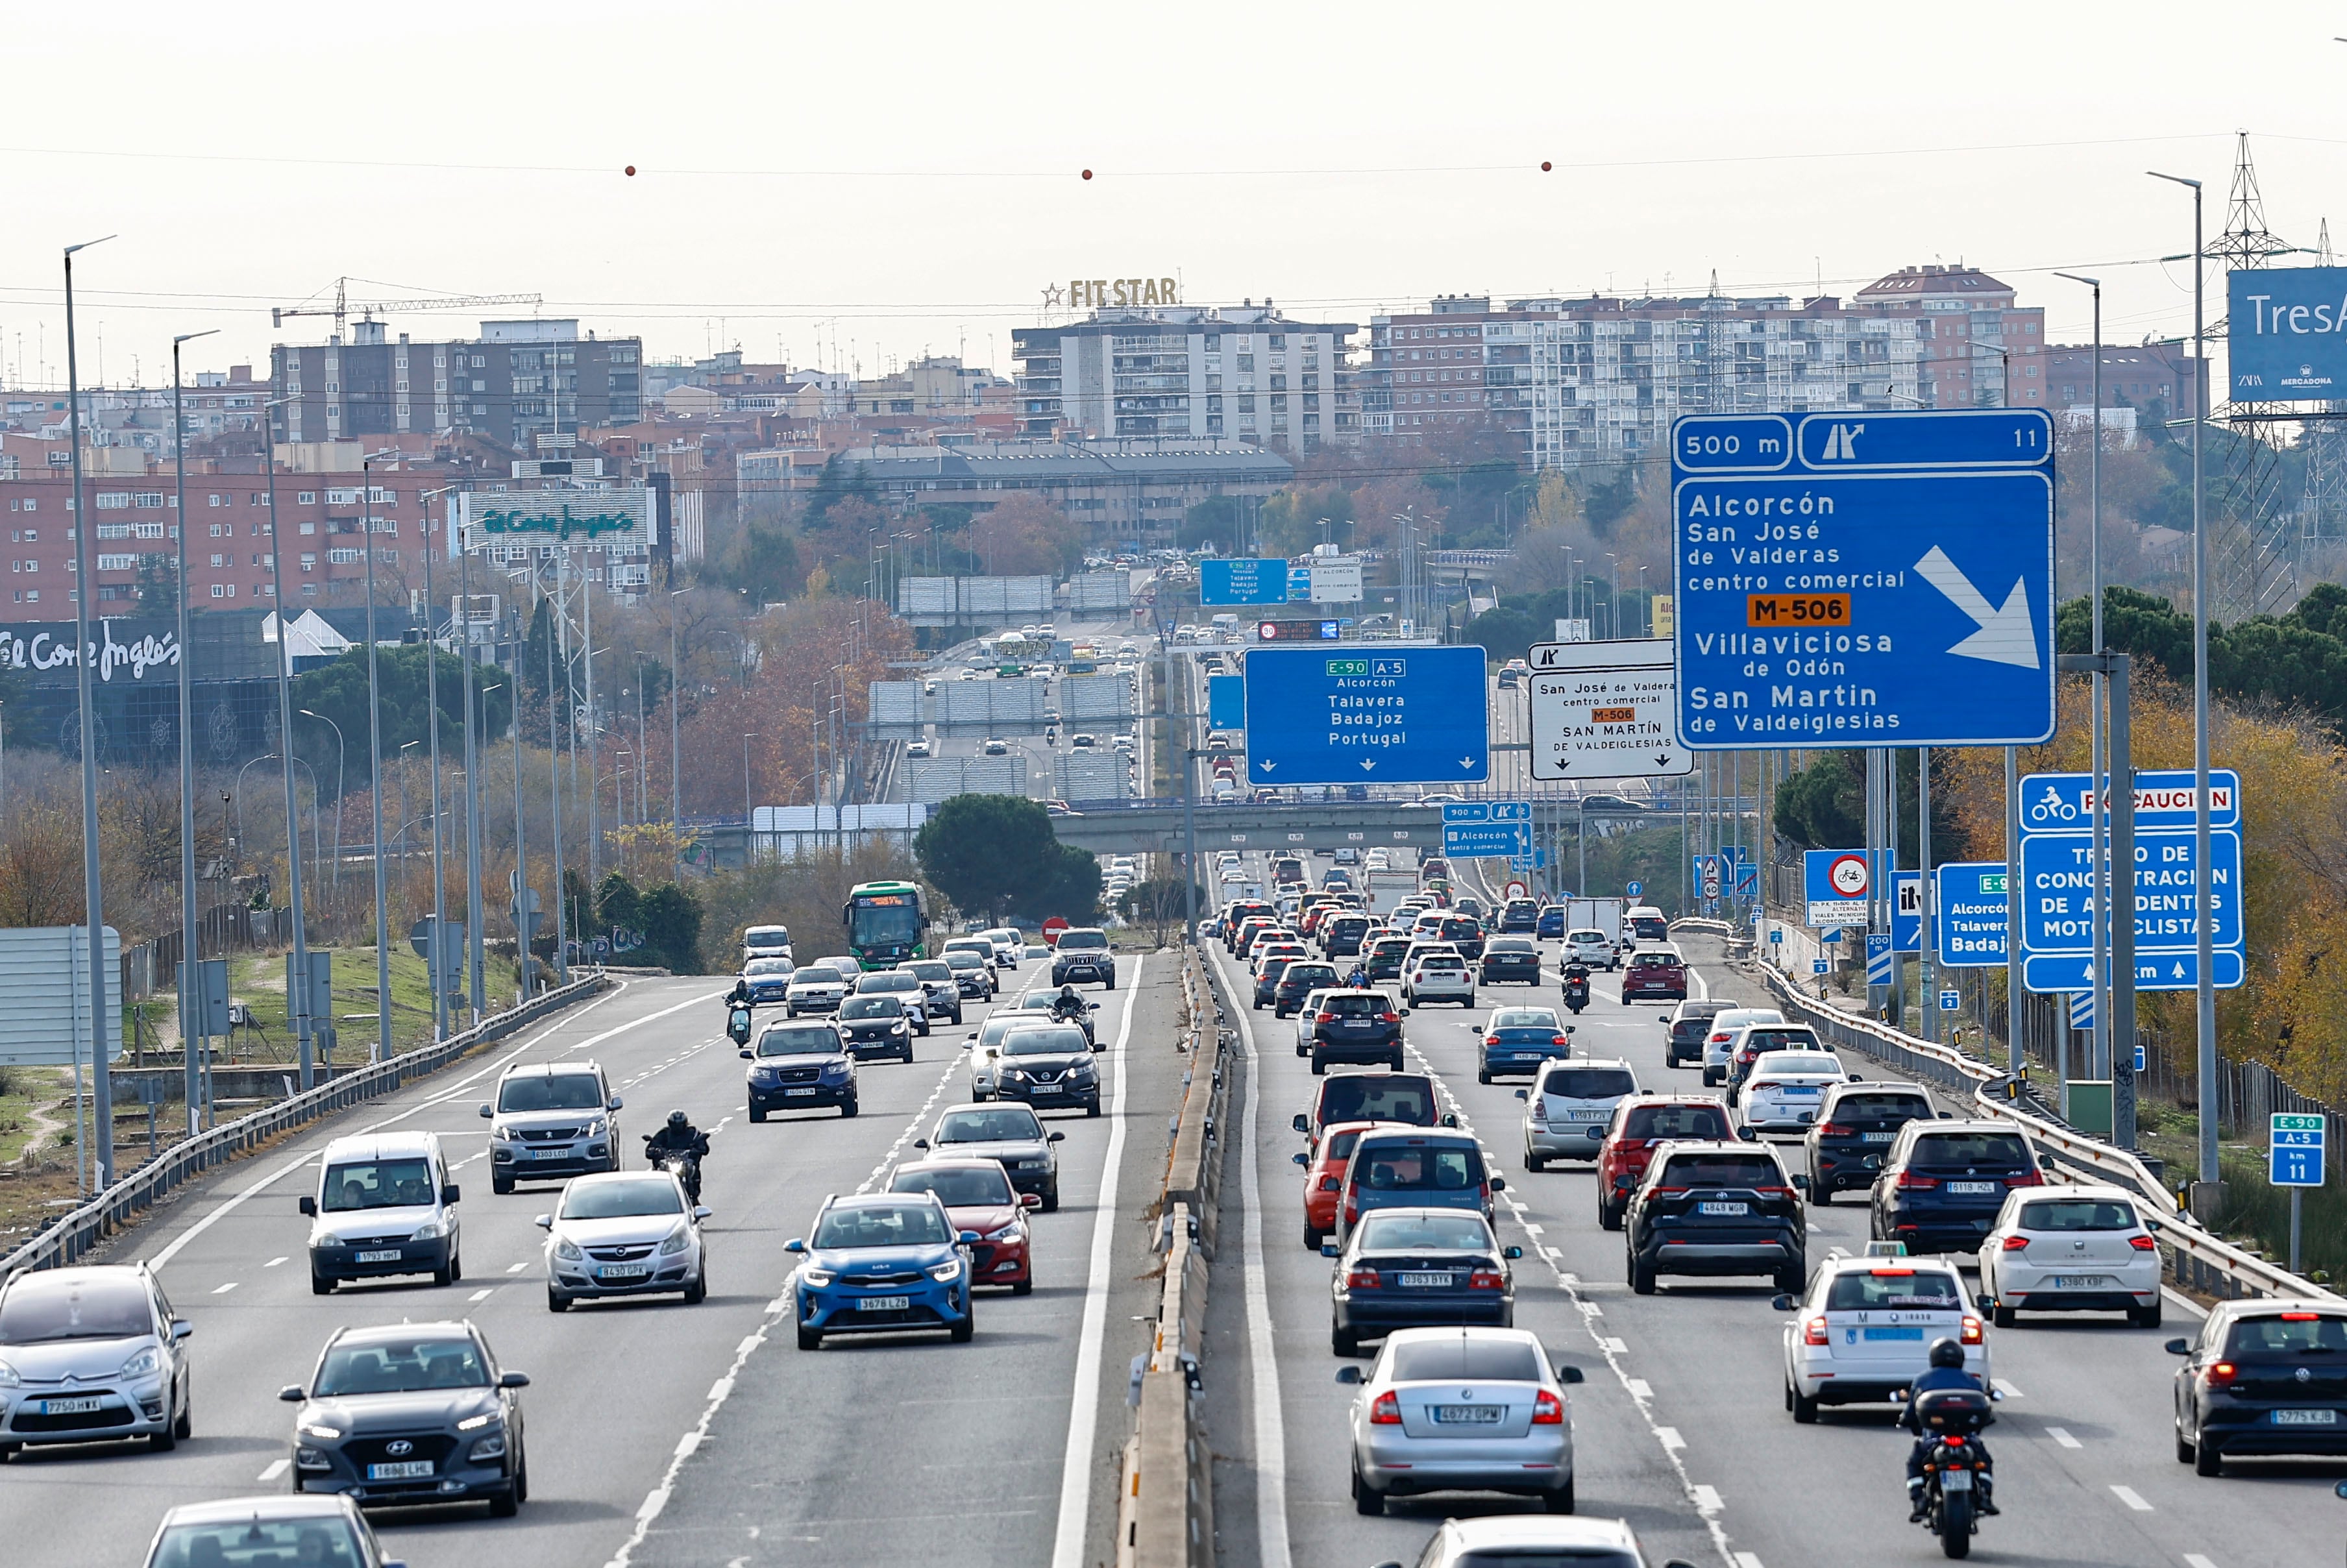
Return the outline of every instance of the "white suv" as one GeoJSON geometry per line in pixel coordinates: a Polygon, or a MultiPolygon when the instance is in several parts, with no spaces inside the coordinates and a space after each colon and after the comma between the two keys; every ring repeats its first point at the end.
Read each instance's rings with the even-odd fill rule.
{"type": "Polygon", "coordinates": [[[1594,928],[1583,928],[1568,931],[1560,955],[1561,962],[1599,967],[1611,970],[1619,968],[1619,954],[1614,945],[1603,931],[1594,928]]]}
{"type": "Polygon", "coordinates": [[[1474,982],[1464,958],[1454,950],[1415,951],[1406,962],[1402,979],[1402,998],[1405,1007],[1414,1009],[1434,1000],[1450,1000],[1471,1009],[1475,1004],[1474,982]]]}

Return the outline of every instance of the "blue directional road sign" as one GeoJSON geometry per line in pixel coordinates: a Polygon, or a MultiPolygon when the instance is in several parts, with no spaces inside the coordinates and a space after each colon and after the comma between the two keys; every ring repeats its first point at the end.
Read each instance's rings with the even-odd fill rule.
{"type": "Polygon", "coordinates": [[[1961,1010],[1961,996],[1957,990],[1950,989],[1941,990],[1938,995],[1940,1010],[1950,1012],[1961,1010]]]}
{"type": "Polygon", "coordinates": [[[1643,882],[1634,880],[1625,883],[1625,893],[1627,897],[1634,898],[1638,897],[1643,893],[1643,882]]]}
{"type": "Polygon", "coordinates": [[[2321,1113],[2273,1112],[2270,1121],[2270,1180],[2272,1185],[2318,1187],[2323,1185],[2326,1146],[2326,1118],[2321,1113]]]}
{"type": "Polygon", "coordinates": [[[1496,823],[1529,823],[1531,819],[1530,803],[1522,801],[1471,801],[1468,802],[1447,802],[1442,804],[1442,819],[1445,825],[1496,823]]]}
{"type": "MultiPolygon", "coordinates": [[[[2025,774],[2019,782],[2024,834],[2091,833],[2094,823],[2094,776],[2086,773],[2025,774]]],[[[2135,784],[2135,828],[2137,834],[2193,831],[2195,824],[2194,774],[2190,769],[2137,770],[2135,784]]],[[[2237,773],[2229,769],[2210,770],[2210,818],[2213,830],[2239,829],[2240,822],[2239,782],[2237,773]]]]}
{"type": "Polygon", "coordinates": [[[1223,559],[1208,558],[1200,562],[1200,603],[1204,606],[1253,606],[1283,605],[1288,602],[1288,563],[1286,559],[1223,559]]]}
{"type": "Polygon", "coordinates": [[[1452,857],[1529,857],[1531,853],[1529,802],[1449,802],[1442,805],[1445,856],[1452,857]]]}
{"type": "Polygon", "coordinates": [[[1474,646],[1417,648],[1382,652],[1256,646],[1246,655],[1245,705],[1250,780],[1257,785],[1384,783],[1455,784],[1483,781],[1489,773],[1485,654],[1474,646]]]}
{"type": "Polygon", "coordinates": [[[1811,968],[1814,975],[1824,975],[1829,973],[1829,966],[1827,960],[1820,958],[1812,960],[1811,968]]]}
{"type": "Polygon", "coordinates": [[[1891,928],[1891,949],[1900,953],[1920,953],[1922,949],[1922,874],[1918,872],[1893,872],[1891,879],[1893,897],[1891,928]]]}
{"type": "Polygon", "coordinates": [[[2054,731],[2052,431],[2048,415],[2035,409],[1957,409],[1896,413],[1685,416],[1673,425],[1674,555],[1680,740],[1690,748],[1731,749],[1760,745],[1983,745],[2042,742],[2054,731]]]}
{"type": "Polygon", "coordinates": [[[1868,980],[1870,985],[1886,985],[1891,982],[1894,962],[1891,935],[1884,933],[1869,933],[1866,938],[1868,980]]]}
{"type": "Polygon", "coordinates": [[[1235,731],[1243,729],[1245,724],[1245,678],[1243,674],[1208,676],[1208,702],[1210,727],[1216,730],[1235,731]]]}
{"type": "Polygon", "coordinates": [[[2007,962],[2006,939],[2008,918],[2007,869],[2004,862],[1986,863],[1944,863],[1934,869],[1934,903],[1937,965],[1943,968],[2004,967],[2007,962]]]}

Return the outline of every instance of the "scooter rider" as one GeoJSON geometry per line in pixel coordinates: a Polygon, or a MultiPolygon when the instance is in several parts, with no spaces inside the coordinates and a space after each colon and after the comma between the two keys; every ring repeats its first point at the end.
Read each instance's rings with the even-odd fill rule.
{"type": "Polygon", "coordinates": [[[725,999],[729,1010],[735,1006],[753,1006],[754,999],[744,977],[737,977],[735,984],[725,999]]]}
{"type": "MultiPolygon", "coordinates": [[[[1917,1399],[1932,1391],[1952,1389],[1983,1392],[1982,1380],[1965,1370],[1965,1354],[1957,1340],[1944,1337],[1935,1340],[1929,1349],[1930,1369],[1913,1381],[1898,1424],[1918,1436],[1907,1461],[1907,1483],[1911,1500],[1911,1523],[1923,1519],[1924,1466],[1937,1440],[1923,1434],[1917,1413],[1917,1399]]],[[[1993,1515],[2000,1512],[1993,1503],[1993,1460],[1983,1441],[1975,1435],[1966,1444],[1979,1459],[1979,1512],[1993,1515]]]]}

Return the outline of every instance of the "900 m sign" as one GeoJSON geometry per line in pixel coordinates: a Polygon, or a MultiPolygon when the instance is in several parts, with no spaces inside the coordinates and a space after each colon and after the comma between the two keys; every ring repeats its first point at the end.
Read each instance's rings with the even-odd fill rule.
{"type": "Polygon", "coordinates": [[[1747,595],[1747,627],[1759,628],[1815,626],[1847,627],[1850,624],[1850,597],[1848,593],[1802,594],[1778,594],[1747,595]]]}

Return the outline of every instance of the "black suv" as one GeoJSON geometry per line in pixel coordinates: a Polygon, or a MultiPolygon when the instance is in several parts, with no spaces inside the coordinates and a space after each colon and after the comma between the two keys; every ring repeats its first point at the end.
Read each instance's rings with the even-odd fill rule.
{"type": "Polygon", "coordinates": [[[1112,991],[1116,989],[1115,961],[1105,933],[1098,928],[1073,927],[1061,931],[1053,948],[1051,983],[1056,987],[1081,981],[1097,981],[1112,991]]]}
{"type": "Polygon", "coordinates": [[[2207,1316],[2197,1339],[2167,1341],[2167,1350],[2188,1358],[2175,1376],[2175,1450],[2178,1461],[2193,1463],[2199,1475],[2218,1476],[2227,1457],[2255,1455],[2340,1455],[2347,1452],[2347,1317],[2334,1304],[2272,1298],[2219,1301],[2207,1316]]]}
{"type": "Polygon", "coordinates": [[[1797,1188],[1806,1185],[1806,1176],[1788,1176],[1770,1147],[1724,1142],[1669,1142],[1655,1152],[1643,1184],[1629,1200],[1624,1217],[1627,1280],[1636,1294],[1652,1295],[1661,1274],[1700,1276],[1768,1275],[1778,1291],[1799,1292],[1806,1283],[1806,1225],[1797,1188]]]}
{"type": "Polygon", "coordinates": [[[1297,958],[1286,965],[1273,991],[1272,999],[1276,1018],[1284,1019],[1299,1010],[1310,991],[1337,987],[1342,979],[1334,965],[1316,960],[1297,958]]]}
{"type": "Polygon", "coordinates": [[[1378,1064],[1399,1072],[1403,1066],[1402,1021],[1390,999],[1380,991],[1364,990],[1337,990],[1323,998],[1323,1009],[1316,1016],[1310,1050],[1313,1073],[1324,1074],[1331,1062],[1378,1064]]]}
{"type": "Polygon", "coordinates": [[[1495,937],[1483,948],[1479,965],[1479,982],[1485,984],[1511,980],[1537,986],[1542,977],[1541,954],[1530,938],[1495,937]]]}
{"type": "Polygon", "coordinates": [[[1829,1087],[1807,1136],[1809,1199],[1813,1205],[1829,1205],[1835,1191],[1844,1188],[1870,1188],[1900,1129],[1909,1122],[1935,1120],[1928,1096],[1921,1085],[1864,1082],[1829,1087]]]}
{"type": "Polygon", "coordinates": [[[1445,917],[1427,938],[1450,944],[1465,958],[1471,961],[1481,958],[1485,943],[1485,932],[1479,917],[1468,914],[1452,914],[1445,917]]]}
{"type": "Polygon", "coordinates": [[[1911,1253],[1974,1251],[1991,1230],[2011,1189],[2044,1184],[2043,1173],[2026,1140],[2010,1122],[1937,1121],[1909,1122],[1897,1132],[1874,1188],[1870,1232],[1873,1240],[1902,1242],[1911,1253]]]}
{"type": "Polygon", "coordinates": [[[1700,1067],[1713,1017],[1735,1004],[1707,999],[1682,1001],[1665,1020],[1666,1066],[1675,1068],[1686,1063],[1700,1067]]]}

